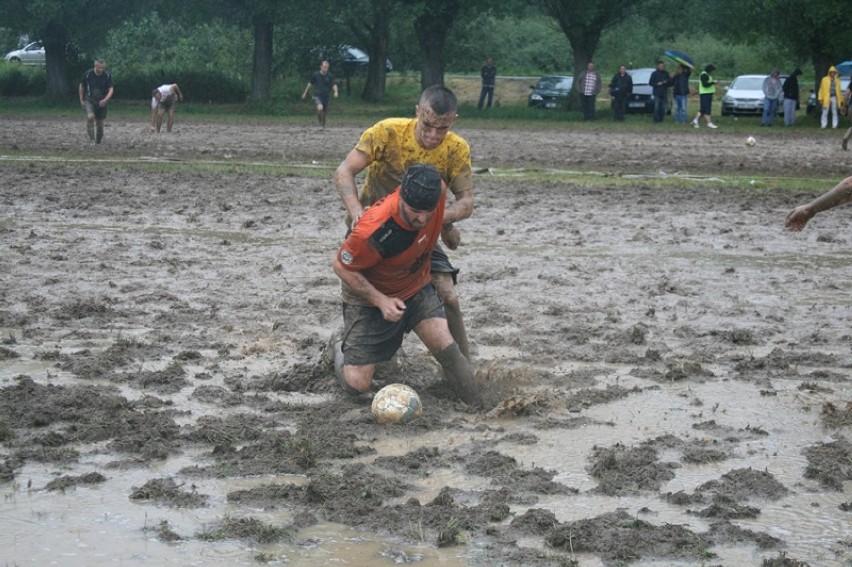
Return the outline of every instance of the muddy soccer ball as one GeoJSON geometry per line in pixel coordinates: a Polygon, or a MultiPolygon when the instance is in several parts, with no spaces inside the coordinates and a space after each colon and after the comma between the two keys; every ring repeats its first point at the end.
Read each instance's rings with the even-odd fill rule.
{"type": "Polygon", "coordinates": [[[746,141],[746,145],[749,147],[751,147],[755,145],[756,143],[755,137],[749,136],[746,141]]]}
{"type": "Polygon", "coordinates": [[[372,401],[372,413],[379,423],[385,424],[408,423],[422,416],[422,404],[416,391],[407,385],[397,383],[386,386],[377,392],[372,401]]]}

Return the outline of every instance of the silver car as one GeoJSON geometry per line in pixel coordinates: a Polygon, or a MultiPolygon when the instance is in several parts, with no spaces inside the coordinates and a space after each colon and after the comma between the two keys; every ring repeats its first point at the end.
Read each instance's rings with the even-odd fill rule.
{"type": "Polygon", "coordinates": [[[41,41],[36,41],[27,45],[22,49],[11,51],[5,55],[5,62],[30,65],[45,65],[45,50],[41,41]]]}

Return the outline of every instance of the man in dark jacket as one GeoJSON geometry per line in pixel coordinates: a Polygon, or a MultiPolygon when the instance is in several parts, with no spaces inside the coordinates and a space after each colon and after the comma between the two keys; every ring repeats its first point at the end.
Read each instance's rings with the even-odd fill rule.
{"type": "Polygon", "coordinates": [[[798,77],[803,73],[798,67],[784,82],[782,87],[784,101],[783,99],[784,126],[793,126],[795,122],[796,111],[799,107],[800,87],[799,89],[798,77]]]}
{"type": "Polygon", "coordinates": [[[623,64],[619,69],[618,73],[614,75],[609,86],[609,91],[612,98],[613,119],[616,121],[624,121],[626,106],[628,99],[632,93],[633,87],[632,77],[626,72],[626,68],[623,64]]]}
{"type": "Polygon", "coordinates": [[[652,92],[654,100],[653,122],[662,122],[666,113],[668,98],[668,89],[671,84],[671,78],[669,74],[665,69],[665,63],[658,60],[656,70],[650,75],[649,83],[652,88],[652,92]]]}
{"type": "Polygon", "coordinates": [[[687,109],[687,102],[690,91],[689,82],[691,74],[691,69],[683,64],[679,64],[679,72],[675,74],[672,79],[674,106],[674,122],[686,124],[688,122],[687,109]]]}

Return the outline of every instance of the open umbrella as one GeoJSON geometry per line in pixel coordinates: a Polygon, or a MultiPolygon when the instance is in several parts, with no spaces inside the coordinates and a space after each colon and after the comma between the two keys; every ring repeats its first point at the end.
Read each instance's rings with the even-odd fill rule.
{"type": "Polygon", "coordinates": [[[663,53],[668,57],[679,63],[683,64],[691,69],[695,69],[695,65],[691,58],[685,53],[681,51],[673,50],[668,50],[663,53]]]}
{"type": "Polygon", "coordinates": [[[835,66],[839,76],[848,76],[852,75],[852,61],[845,61],[836,65],[835,66]]]}

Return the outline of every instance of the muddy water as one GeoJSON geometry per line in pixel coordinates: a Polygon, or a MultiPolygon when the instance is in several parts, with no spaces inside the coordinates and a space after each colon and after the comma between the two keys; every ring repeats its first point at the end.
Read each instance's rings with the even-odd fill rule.
{"type": "MultiPolygon", "coordinates": [[[[818,217],[802,235],[782,232],[783,214],[805,196],[719,181],[670,187],[579,187],[569,180],[477,179],[477,216],[463,227],[463,246],[451,256],[462,267],[460,290],[479,374],[504,397],[495,412],[472,412],[451,402],[436,385],[437,373],[414,339],[407,341],[408,364],[392,376],[417,386],[426,404],[426,416],[410,428],[381,428],[369,419],[366,407],[341,398],[322,358],[327,338],[339,323],[339,287],[328,266],[340,237],[339,206],[327,178],[221,173],[157,172],[40,163],[0,165],[0,339],[0,415],[11,431],[0,447],[1,471],[13,474],[0,485],[0,561],[21,565],[394,564],[408,560],[424,565],[496,565],[510,551],[515,565],[619,565],[608,553],[550,548],[547,531],[521,531],[511,523],[531,509],[546,510],[564,527],[622,509],[638,524],[685,526],[695,535],[711,532],[719,517],[703,515],[717,490],[731,510],[754,509],[730,518],[732,526],[778,538],[763,548],[756,537],[715,537],[702,555],[677,556],[660,549],[638,549],[632,565],[754,565],[781,552],[815,566],[849,565],[851,488],[843,442],[851,436],[852,366],[848,217],[842,209],[818,217]],[[460,517],[502,488],[509,513],[474,518],[448,548],[436,544],[447,517],[425,513],[436,509],[460,517]],[[287,537],[271,542],[222,529],[223,538],[204,538],[228,519],[255,518],[271,526],[293,526],[287,537]],[[183,493],[207,496],[203,506],[182,507],[177,500],[131,500],[134,490],[157,479],[172,479],[183,493]],[[296,487],[288,500],[269,491],[243,502],[229,497],[272,485],[296,487]],[[52,480],[101,473],[102,482],[47,489],[52,480]],[[121,433],[93,438],[80,435],[102,423],[121,433]],[[521,474],[537,470],[555,484],[531,483],[521,474]],[[305,460],[280,450],[293,446],[310,448],[305,460]],[[830,443],[839,460],[812,453],[830,443]],[[173,542],[158,528],[163,522],[182,539],[173,542]],[[339,475],[348,481],[337,488],[322,484],[339,475]],[[743,470],[770,475],[747,483],[743,470]],[[423,508],[402,508],[413,497],[423,508]],[[102,405],[122,410],[101,415],[102,405]]],[[[590,133],[561,133],[551,149],[525,148],[523,135],[479,133],[481,154],[510,162],[584,160],[614,171],[624,158],[631,163],[669,159],[672,139],[648,134],[639,148],[625,133],[620,152],[590,133]]],[[[304,158],[348,148],[357,132],[328,132],[322,143],[307,132],[278,132],[260,127],[244,133],[198,129],[173,148],[182,155],[193,147],[277,156],[282,143],[301,143],[292,153],[304,158]]],[[[727,148],[722,133],[713,138],[683,137],[677,141],[703,169],[739,167],[714,151],[727,148]]],[[[80,124],[27,127],[46,146],[62,147],[80,124]]],[[[779,157],[779,173],[801,152],[784,139],[760,152],[779,157]]],[[[126,135],[148,150],[153,145],[126,125],[116,125],[111,139],[126,135]]],[[[131,156],[139,147],[119,146],[91,150],[131,156]]]]}

